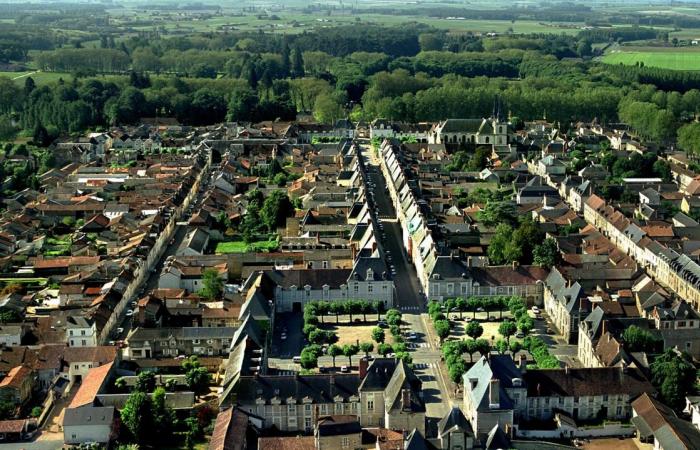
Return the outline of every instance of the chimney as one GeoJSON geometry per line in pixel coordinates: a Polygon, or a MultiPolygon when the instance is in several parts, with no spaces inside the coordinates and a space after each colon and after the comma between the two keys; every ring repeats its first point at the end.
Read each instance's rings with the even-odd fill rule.
{"type": "Polygon", "coordinates": [[[471,267],[472,265],[472,258],[473,257],[469,256],[467,258],[467,267],[471,267]]]}
{"type": "Polygon", "coordinates": [[[517,261],[513,261],[512,264],[512,270],[516,270],[517,266],[518,268],[518,263],[517,261]]]}
{"type": "Polygon", "coordinates": [[[565,364],[564,368],[566,376],[567,375],[569,375],[569,365],[567,364],[565,364]]]}
{"type": "Polygon", "coordinates": [[[489,409],[496,409],[500,407],[500,400],[499,395],[500,383],[498,379],[495,378],[490,380],[489,387],[489,409]]]}
{"type": "Polygon", "coordinates": [[[369,361],[365,358],[361,358],[359,362],[359,376],[362,381],[366,376],[368,371],[369,361]]]}
{"type": "Polygon", "coordinates": [[[519,365],[520,370],[521,374],[522,374],[526,373],[527,367],[527,357],[525,354],[521,354],[520,356],[519,365]]]}
{"type": "Polygon", "coordinates": [[[401,396],[402,394],[402,401],[401,399],[402,405],[402,409],[405,410],[410,410],[411,408],[411,394],[410,389],[402,389],[401,396]]]}

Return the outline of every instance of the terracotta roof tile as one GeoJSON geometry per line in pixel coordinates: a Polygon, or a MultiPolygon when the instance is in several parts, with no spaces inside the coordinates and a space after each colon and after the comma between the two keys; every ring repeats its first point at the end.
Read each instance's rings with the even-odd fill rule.
{"type": "Polygon", "coordinates": [[[71,403],[68,407],[73,408],[82,406],[92,404],[101,387],[102,387],[112,368],[113,362],[99,367],[90,369],[85,377],[83,378],[82,383],[71,403]]]}

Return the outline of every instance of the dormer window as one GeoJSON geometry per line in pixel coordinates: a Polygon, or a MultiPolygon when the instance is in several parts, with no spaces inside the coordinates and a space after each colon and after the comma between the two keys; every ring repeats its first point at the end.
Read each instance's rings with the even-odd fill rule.
{"type": "Polygon", "coordinates": [[[374,277],[374,273],[372,269],[370,268],[368,268],[366,274],[366,279],[368,280],[372,280],[374,277]]]}

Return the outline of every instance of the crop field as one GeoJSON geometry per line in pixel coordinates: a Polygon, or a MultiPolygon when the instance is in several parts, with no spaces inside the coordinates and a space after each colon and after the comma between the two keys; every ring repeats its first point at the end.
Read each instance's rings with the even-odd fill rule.
{"type": "Polygon", "coordinates": [[[677,70],[700,70],[700,49],[693,47],[688,47],[683,49],[673,48],[642,48],[631,50],[616,50],[607,54],[602,57],[602,61],[609,64],[613,64],[634,65],[640,62],[646,66],[677,70]]]}

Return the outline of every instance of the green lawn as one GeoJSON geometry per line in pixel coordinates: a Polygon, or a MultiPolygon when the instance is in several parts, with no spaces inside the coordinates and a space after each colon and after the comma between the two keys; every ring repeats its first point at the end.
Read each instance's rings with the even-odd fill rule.
{"type": "Polygon", "coordinates": [[[0,71],[0,77],[7,77],[15,81],[15,83],[23,85],[27,76],[31,76],[35,83],[40,86],[58,81],[61,77],[66,82],[71,81],[72,77],[69,73],[53,72],[40,72],[36,71],[14,72],[4,72],[0,71]]]}
{"type": "Polygon", "coordinates": [[[215,251],[216,254],[241,253],[252,252],[268,252],[276,250],[280,243],[276,240],[268,240],[266,241],[258,241],[249,244],[243,241],[222,242],[217,244],[215,251]]]}
{"type": "Polygon", "coordinates": [[[609,64],[635,65],[636,63],[641,62],[646,66],[677,70],[700,70],[700,50],[696,47],[687,47],[685,48],[642,48],[631,50],[617,50],[603,56],[602,61],[609,64]]]}

